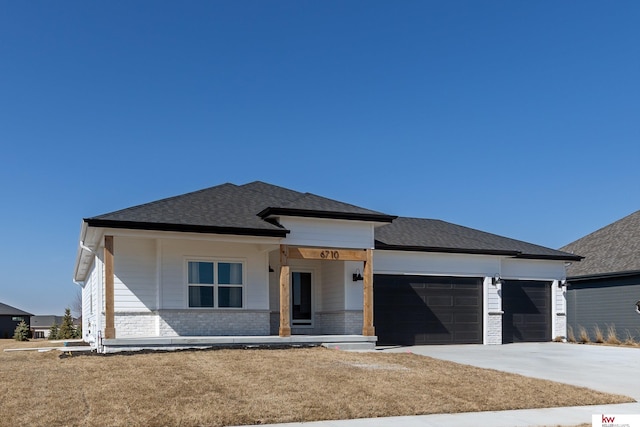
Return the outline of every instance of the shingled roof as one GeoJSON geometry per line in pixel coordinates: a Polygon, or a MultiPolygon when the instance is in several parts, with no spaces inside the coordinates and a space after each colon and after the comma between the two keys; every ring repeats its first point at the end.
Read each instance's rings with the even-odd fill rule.
{"type": "Polygon", "coordinates": [[[568,277],[594,276],[640,271],[640,210],[625,217],[561,248],[561,250],[579,254],[586,258],[580,264],[571,264],[567,270],[568,277]]]}
{"type": "Polygon", "coordinates": [[[493,234],[439,220],[399,217],[390,224],[379,227],[375,231],[375,249],[400,250],[409,250],[431,252],[441,252],[498,255],[512,256],[519,258],[565,260],[579,261],[581,257],[572,254],[493,234]]]}
{"type": "Polygon", "coordinates": [[[24,316],[31,316],[32,314],[16,308],[3,303],[0,303],[0,315],[24,316]]]}
{"type": "Polygon", "coordinates": [[[289,232],[277,223],[267,219],[271,216],[285,215],[369,221],[390,222],[396,217],[307,193],[302,193],[262,182],[254,182],[240,186],[229,183],[89,218],[83,219],[89,226],[154,230],[215,233],[283,237],[289,232]]]}
{"type": "Polygon", "coordinates": [[[421,251],[501,255],[524,258],[564,260],[581,260],[579,256],[437,220],[412,218],[401,218],[308,193],[304,193],[258,181],[239,186],[229,183],[85,219],[88,226],[101,227],[245,235],[284,237],[290,232],[273,219],[279,216],[290,216],[370,221],[385,224],[375,229],[376,248],[421,251]]]}

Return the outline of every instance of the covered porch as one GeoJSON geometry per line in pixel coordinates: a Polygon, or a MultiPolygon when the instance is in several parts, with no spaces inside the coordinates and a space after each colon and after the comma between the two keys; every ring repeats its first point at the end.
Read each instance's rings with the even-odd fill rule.
{"type": "Polygon", "coordinates": [[[375,336],[373,321],[373,284],[372,249],[351,249],[308,247],[281,245],[279,250],[270,253],[270,265],[275,265],[274,273],[270,277],[271,334],[286,337],[293,335],[359,335],[369,337],[375,336]]]}

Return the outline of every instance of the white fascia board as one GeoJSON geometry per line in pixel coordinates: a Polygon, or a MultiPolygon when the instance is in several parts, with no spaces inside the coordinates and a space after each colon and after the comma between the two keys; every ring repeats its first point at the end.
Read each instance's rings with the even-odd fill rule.
{"type": "Polygon", "coordinates": [[[180,232],[170,231],[144,230],[109,228],[102,228],[100,236],[105,235],[111,235],[117,237],[124,237],[169,240],[187,240],[210,241],[234,243],[241,243],[273,246],[274,249],[283,242],[284,239],[279,237],[257,236],[252,236],[225,234],[203,233],[180,232]]]}
{"type": "MultiPolygon", "coordinates": [[[[87,225],[85,221],[82,221],[81,226],[80,236],[79,237],[77,253],[75,262],[73,280],[77,283],[86,281],[86,276],[88,269],[81,270],[81,265],[88,255],[92,255],[87,249],[84,243],[86,236],[87,229],[87,225]]],[[[80,285],[84,287],[84,283],[80,285]]]]}

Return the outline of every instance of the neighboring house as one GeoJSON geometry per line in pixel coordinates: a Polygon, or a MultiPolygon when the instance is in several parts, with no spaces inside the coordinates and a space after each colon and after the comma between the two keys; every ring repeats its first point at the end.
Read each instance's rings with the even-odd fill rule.
{"type": "Polygon", "coordinates": [[[396,217],[308,193],[303,193],[260,182],[242,185],[226,184],[101,215],[83,220],[74,278],[83,288],[83,338],[104,350],[217,343],[260,342],[336,342],[351,341],[386,344],[501,343],[520,341],[547,341],[566,334],[564,283],[566,261],[580,261],[579,256],[435,220],[396,217]],[[250,337],[245,340],[219,337],[250,337]]]}
{"type": "Polygon", "coordinates": [[[54,323],[60,326],[63,320],[63,316],[47,315],[43,315],[39,316],[31,316],[31,324],[32,338],[37,339],[48,338],[49,336],[51,325],[52,327],[54,323]]]}
{"type": "Polygon", "coordinates": [[[8,305],[0,303],[0,339],[12,338],[18,324],[23,320],[29,326],[31,314],[24,311],[8,305]]]}
{"type": "Polygon", "coordinates": [[[584,261],[572,264],[567,268],[568,282],[567,298],[568,304],[568,320],[576,335],[580,327],[585,328],[594,340],[594,329],[597,325],[605,334],[609,326],[614,326],[620,339],[630,336],[640,340],[640,210],[563,247],[563,251],[578,253],[585,257],[584,261]]]}

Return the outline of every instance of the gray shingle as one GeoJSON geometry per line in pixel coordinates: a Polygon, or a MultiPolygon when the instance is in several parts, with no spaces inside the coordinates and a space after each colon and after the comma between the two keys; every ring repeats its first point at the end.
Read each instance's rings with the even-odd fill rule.
{"type": "Polygon", "coordinates": [[[636,271],[640,271],[640,210],[625,217],[561,248],[561,250],[582,255],[586,258],[580,263],[570,265],[567,270],[569,276],[572,277],[636,271]]]}
{"type": "Polygon", "coordinates": [[[390,224],[377,228],[375,234],[376,248],[383,249],[403,248],[417,250],[437,252],[472,253],[507,255],[525,258],[562,260],[567,259],[579,260],[579,257],[564,252],[525,242],[457,225],[440,220],[399,217],[390,224]]]}
{"type": "Polygon", "coordinates": [[[27,316],[31,316],[32,314],[16,308],[3,303],[0,303],[0,315],[6,315],[27,316]]]}
{"type": "Polygon", "coordinates": [[[237,234],[271,235],[283,237],[289,231],[270,221],[266,221],[257,215],[270,209],[278,209],[288,214],[307,216],[340,216],[338,215],[384,216],[384,214],[308,193],[302,193],[261,182],[254,182],[240,186],[228,183],[213,187],[85,219],[88,225],[184,231],[222,232],[237,234]]]}

